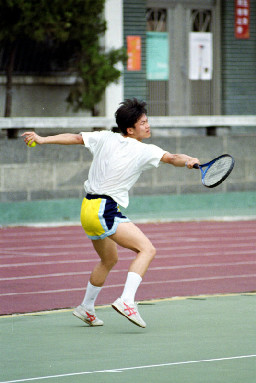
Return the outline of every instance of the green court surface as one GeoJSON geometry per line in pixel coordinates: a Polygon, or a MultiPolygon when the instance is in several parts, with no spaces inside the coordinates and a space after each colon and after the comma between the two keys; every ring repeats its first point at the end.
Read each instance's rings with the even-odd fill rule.
{"type": "MultiPolygon", "coordinates": [[[[123,213],[136,222],[142,221],[160,221],[197,220],[228,219],[232,218],[241,219],[256,219],[256,192],[243,192],[217,193],[208,189],[206,193],[198,194],[166,195],[131,196],[128,209],[122,209],[123,213]]],[[[0,203],[0,226],[31,224],[80,224],[80,209],[82,199],[63,199],[61,200],[54,200],[15,202],[0,203]]]]}
{"type": "Polygon", "coordinates": [[[239,383],[256,383],[256,293],[214,296],[204,296],[145,302],[139,305],[140,313],[147,323],[147,329],[137,327],[118,314],[110,307],[100,307],[97,315],[105,321],[104,327],[92,328],[87,326],[72,315],[71,310],[20,315],[4,316],[0,318],[1,338],[1,363],[0,382],[52,382],[67,383],[73,382],[114,383],[146,382],[151,383],[167,382],[184,383],[239,383]]]}

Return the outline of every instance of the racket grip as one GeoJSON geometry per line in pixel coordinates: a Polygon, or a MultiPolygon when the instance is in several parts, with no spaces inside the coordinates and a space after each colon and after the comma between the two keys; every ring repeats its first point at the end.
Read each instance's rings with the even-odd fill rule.
{"type": "Polygon", "coordinates": [[[195,169],[199,169],[200,168],[199,164],[194,164],[193,167],[195,169]]]}

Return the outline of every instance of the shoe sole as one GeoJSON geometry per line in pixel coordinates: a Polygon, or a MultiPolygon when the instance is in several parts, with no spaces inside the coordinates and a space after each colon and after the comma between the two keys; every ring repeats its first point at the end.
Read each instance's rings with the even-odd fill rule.
{"type": "Polygon", "coordinates": [[[144,328],[147,326],[144,326],[133,320],[126,315],[121,311],[117,305],[112,304],[112,308],[114,309],[120,314],[126,318],[131,322],[139,327],[144,328]]]}
{"type": "Polygon", "coordinates": [[[103,326],[104,323],[100,324],[94,324],[90,321],[87,320],[77,312],[75,311],[74,310],[73,315],[81,320],[87,324],[92,327],[103,326]]]}

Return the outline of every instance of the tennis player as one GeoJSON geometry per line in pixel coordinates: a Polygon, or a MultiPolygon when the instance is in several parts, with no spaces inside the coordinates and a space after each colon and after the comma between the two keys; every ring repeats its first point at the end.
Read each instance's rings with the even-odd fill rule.
{"type": "Polygon", "coordinates": [[[116,122],[121,134],[109,131],[91,132],[83,132],[79,134],[62,134],[46,137],[42,137],[33,132],[27,132],[23,134],[26,145],[30,141],[39,144],[60,144],[65,145],[80,144],[89,149],[93,156],[92,162],[87,179],[84,184],[86,194],[81,206],[81,222],[86,234],[90,239],[100,259],[92,271],[82,303],[74,310],[73,314],[91,326],[102,326],[104,322],[95,315],[95,302],[98,295],[101,290],[110,271],[118,261],[117,245],[134,251],[135,256],[129,267],[127,277],[122,295],[111,305],[116,311],[138,326],[145,328],[146,324],[140,315],[135,300],[135,294],[151,262],[156,254],[156,250],[151,242],[137,226],[121,213],[119,205],[126,208],[129,202],[128,192],[138,179],[142,172],[153,167],[158,167],[161,162],[180,167],[186,166],[191,170],[194,164],[200,163],[198,159],[184,154],[172,154],[154,145],[141,142],[151,136],[150,127],[147,117],[146,103],[135,99],[128,99],[121,103],[115,114],[116,122]]]}

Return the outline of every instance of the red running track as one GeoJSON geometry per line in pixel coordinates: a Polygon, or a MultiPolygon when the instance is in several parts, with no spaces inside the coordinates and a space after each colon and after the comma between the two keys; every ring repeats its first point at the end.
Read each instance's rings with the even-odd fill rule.
{"type": "MultiPolygon", "coordinates": [[[[157,255],[150,267],[137,293],[136,300],[145,300],[178,296],[186,296],[206,294],[246,292],[256,290],[256,221],[243,221],[241,222],[188,222],[145,224],[138,225],[151,240],[157,249],[157,255]]],[[[20,313],[73,307],[79,304],[83,298],[90,272],[98,259],[90,243],[80,226],[60,227],[34,228],[28,227],[4,228],[0,229],[0,314],[20,313]]],[[[133,258],[132,251],[119,248],[119,261],[109,276],[106,283],[97,300],[98,305],[111,303],[120,295],[126,278],[128,266],[133,258]]]]}

